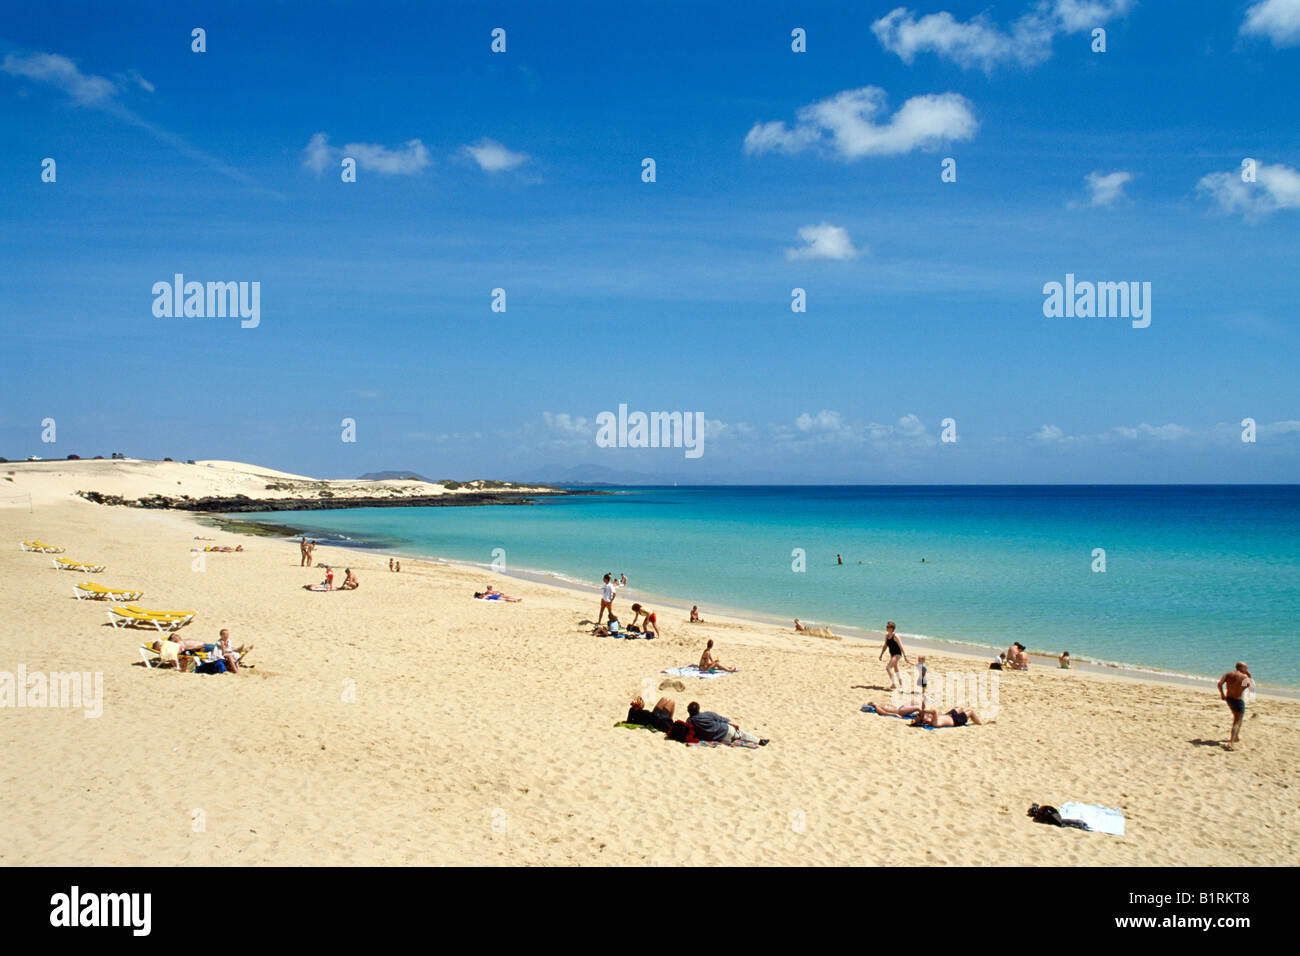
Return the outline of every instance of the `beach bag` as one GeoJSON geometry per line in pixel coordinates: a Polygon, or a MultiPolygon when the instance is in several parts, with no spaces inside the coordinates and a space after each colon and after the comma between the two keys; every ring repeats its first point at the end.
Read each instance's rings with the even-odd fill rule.
{"type": "Polygon", "coordinates": [[[225,661],[222,659],[212,661],[208,661],[200,664],[196,667],[196,673],[209,674],[220,674],[225,673],[227,669],[225,661]]]}

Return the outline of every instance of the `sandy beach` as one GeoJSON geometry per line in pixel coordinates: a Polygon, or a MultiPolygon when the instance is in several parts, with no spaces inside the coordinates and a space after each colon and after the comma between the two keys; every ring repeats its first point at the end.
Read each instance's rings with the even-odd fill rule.
{"type": "MultiPolygon", "coordinates": [[[[7,598],[0,630],[0,671],[103,673],[102,717],[71,708],[0,708],[1,863],[8,865],[365,864],[650,865],[1294,865],[1300,857],[1296,769],[1300,754],[1300,702],[1261,694],[1248,712],[1240,745],[1225,750],[1230,714],[1213,691],[1130,677],[1040,668],[999,675],[996,723],[930,732],[859,710],[890,695],[876,645],[805,637],[772,625],[716,617],[704,606],[705,625],[688,625],[677,611],[661,613],[661,641],[617,641],[589,636],[599,597],[450,564],[406,561],[402,574],[389,573],[385,554],[321,547],[316,562],[354,569],[362,584],[357,592],[309,593],[320,572],[302,567],[293,542],[222,533],[184,513],[101,506],[76,498],[94,462],[0,466],[12,479],[0,491],[0,570],[7,598]],[[213,641],[224,626],[237,643],[253,643],[252,668],[239,675],[201,676],[145,668],[137,651],[147,633],[110,627],[103,602],[75,600],[72,585],[88,576],[53,569],[50,556],[20,551],[30,538],[63,546],[65,558],[106,564],[95,583],[145,591],[140,607],[197,611],[182,636],[213,641]],[[680,717],[692,699],[773,741],[762,749],[687,747],[649,732],[616,728],[633,696],[675,697],[680,717]],[[1028,805],[1071,801],[1117,807],[1128,821],[1124,837],[1037,825],[1026,816],[1028,805]],[[662,690],[662,669],[695,663],[707,637],[736,674],[662,690]],[[471,595],[489,581],[524,602],[478,602],[471,595]],[[206,544],[244,545],[243,553],[191,553],[206,544]]],[[[139,463],[96,489],[143,496],[174,480],[160,463],[139,463]]],[[[931,673],[983,671],[985,661],[953,652],[929,655],[931,673]]],[[[231,488],[264,483],[229,463],[231,488]]],[[[616,602],[626,621],[634,590],[616,602]]]]}

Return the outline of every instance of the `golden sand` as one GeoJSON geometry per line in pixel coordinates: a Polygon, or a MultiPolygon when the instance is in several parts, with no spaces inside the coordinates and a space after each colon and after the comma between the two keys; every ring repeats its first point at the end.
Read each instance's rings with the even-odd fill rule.
{"type": "MultiPolygon", "coordinates": [[[[619,641],[588,636],[599,596],[497,576],[491,582],[524,603],[474,601],[490,576],[471,567],[411,562],[392,575],[384,555],[321,547],[316,561],[355,569],[362,583],[357,592],[314,594],[302,589],[322,576],[301,566],[293,543],[218,533],[184,514],[98,506],[70,497],[68,487],[27,473],[0,491],[33,491],[33,505],[0,505],[0,575],[6,593],[0,625],[0,672],[103,672],[103,714],[90,719],[77,709],[0,708],[0,863],[12,865],[343,864],[690,864],[1221,865],[1297,863],[1300,702],[1262,697],[1250,708],[1238,749],[1224,750],[1230,715],[1213,690],[1069,670],[1001,674],[995,724],[930,732],[859,712],[862,703],[889,699],[876,645],[805,637],[770,625],[720,619],[692,627],[678,611],[661,611],[662,641],[619,641]],[[240,675],[204,676],[145,669],[136,650],[147,634],[110,627],[104,603],[73,598],[77,575],[52,569],[50,556],[21,552],[17,542],[33,538],[67,547],[66,558],[107,564],[97,584],[144,589],[143,607],[198,611],[182,635],[212,640],[227,626],[235,643],[252,642],[255,668],[240,675]],[[657,695],[664,668],[695,663],[707,637],[738,674],[667,690],[682,714],[692,698],[773,741],[763,749],[686,747],[649,732],[614,728],[636,694],[657,695]],[[1125,837],[1039,826],[1025,816],[1029,804],[1073,801],[1118,807],[1128,820],[1125,837]],[[196,571],[192,546],[242,543],[243,554],[207,553],[196,571]]],[[[984,662],[954,653],[929,654],[930,674],[983,669],[984,662]]]]}

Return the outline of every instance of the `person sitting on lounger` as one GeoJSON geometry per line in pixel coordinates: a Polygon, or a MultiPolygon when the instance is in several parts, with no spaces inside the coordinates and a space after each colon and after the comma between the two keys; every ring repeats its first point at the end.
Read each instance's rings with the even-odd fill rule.
{"type": "Polygon", "coordinates": [[[638,619],[644,616],[644,621],[641,626],[643,633],[651,639],[660,637],[657,627],[657,617],[655,613],[642,607],[639,603],[633,603],[634,618],[630,627],[638,627],[638,619]]]}
{"type": "Polygon", "coordinates": [[[962,707],[955,707],[946,712],[940,713],[935,709],[920,709],[912,723],[913,726],[925,726],[938,728],[951,727],[961,727],[968,723],[977,724],[985,723],[975,710],[962,707]]]}
{"type": "Polygon", "coordinates": [[[340,588],[349,590],[359,588],[359,581],[350,568],[345,570],[345,579],[340,588]]]}
{"type": "Polygon", "coordinates": [[[710,638],[699,662],[698,669],[702,671],[718,670],[734,673],[737,669],[725,667],[713,653],[714,641],[710,638]]]}

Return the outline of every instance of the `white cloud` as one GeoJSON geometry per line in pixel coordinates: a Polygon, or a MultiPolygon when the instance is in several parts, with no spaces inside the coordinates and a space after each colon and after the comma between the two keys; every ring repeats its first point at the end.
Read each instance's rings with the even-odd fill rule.
{"type": "Polygon", "coordinates": [[[987,72],[1001,64],[1013,62],[1028,68],[1051,58],[1053,40],[1057,35],[1075,33],[1101,26],[1114,17],[1126,14],[1133,0],[1042,0],[1016,20],[1006,31],[982,14],[967,21],[960,21],[946,11],[919,17],[906,7],[898,7],[874,22],[871,29],[883,47],[910,64],[918,53],[929,52],[950,60],[965,68],[979,68],[987,72]]]}
{"type": "Polygon", "coordinates": [[[744,146],[746,152],[755,154],[773,151],[796,154],[811,148],[830,150],[846,161],[869,156],[894,155],[936,147],[942,142],[970,140],[979,127],[970,102],[957,93],[932,94],[913,97],[907,100],[894,115],[883,122],[876,122],[888,102],[884,89],[869,86],[841,92],[824,100],[799,108],[793,129],[781,121],[754,124],[746,136],[744,146]]]}
{"type": "Polygon", "coordinates": [[[1267,37],[1276,48],[1300,45],[1300,0],[1263,0],[1248,8],[1245,19],[1240,29],[1241,34],[1267,37]]]}
{"type": "Polygon", "coordinates": [[[1184,426],[1172,423],[1160,426],[1153,426],[1144,423],[1135,427],[1117,427],[1114,431],[1122,437],[1129,439],[1148,438],[1167,441],[1176,440],[1188,437],[1193,434],[1192,430],[1184,426]]]}
{"type": "Polygon", "coordinates": [[[1107,207],[1113,205],[1118,201],[1127,198],[1124,194],[1124,186],[1134,179],[1132,172],[1118,171],[1106,174],[1093,170],[1084,178],[1090,195],[1089,205],[1096,207],[1107,207]]]}
{"type": "Polygon", "coordinates": [[[11,75],[50,85],[66,93],[79,104],[90,106],[103,106],[115,98],[120,91],[118,84],[104,77],[82,73],[72,60],[59,54],[35,53],[23,55],[11,53],[6,55],[0,69],[11,75]]]}
{"type": "Polygon", "coordinates": [[[929,433],[922,420],[914,414],[904,415],[893,425],[872,422],[858,425],[845,421],[838,411],[823,409],[814,415],[805,412],[795,419],[793,430],[784,425],[775,425],[771,430],[773,437],[779,441],[811,441],[827,444],[849,444],[860,445],[868,443],[878,448],[929,447],[937,444],[937,439],[929,433]]]}
{"type": "Polygon", "coordinates": [[[786,258],[792,261],[821,259],[838,260],[842,261],[854,258],[861,254],[853,245],[846,229],[824,222],[817,225],[808,225],[798,229],[798,236],[806,245],[786,249],[786,258]]]}
{"type": "Polygon", "coordinates": [[[140,116],[122,101],[122,95],[134,86],[152,93],[155,87],[135,70],[118,73],[115,80],[82,72],[69,57],[51,53],[8,53],[0,64],[0,71],[19,78],[47,85],[63,92],[77,105],[98,110],[145,131],[162,143],[187,157],[198,161],[237,181],[250,185],[256,185],[247,174],[226,164],[216,157],[193,146],[183,138],[140,116]]]}
{"type": "Polygon", "coordinates": [[[1239,172],[1213,173],[1203,176],[1197,186],[1198,192],[1210,198],[1225,212],[1242,214],[1246,219],[1253,220],[1264,217],[1280,210],[1300,208],[1300,171],[1282,164],[1260,164],[1256,165],[1256,183],[1243,182],[1239,172]]]}
{"type": "Polygon", "coordinates": [[[543,419],[548,431],[565,438],[594,438],[595,432],[594,422],[582,416],[573,416],[567,413],[553,413],[549,412],[543,412],[543,419]]]}
{"type": "Polygon", "coordinates": [[[347,143],[340,149],[329,145],[327,133],[320,132],[313,135],[304,149],[303,165],[320,175],[327,168],[338,165],[344,157],[354,158],[359,168],[385,175],[414,175],[431,164],[428,151],[420,139],[412,139],[394,150],[380,144],[358,143],[347,143]]]}
{"type": "Polygon", "coordinates": [[[488,172],[506,171],[520,166],[531,158],[525,153],[512,152],[502,144],[492,139],[485,138],[476,143],[465,147],[463,152],[474,160],[483,171],[488,172]]]}
{"type": "Polygon", "coordinates": [[[1033,440],[1045,443],[1052,443],[1070,440],[1059,426],[1043,424],[1038,431],[1029,437],[1033,440]]]}

